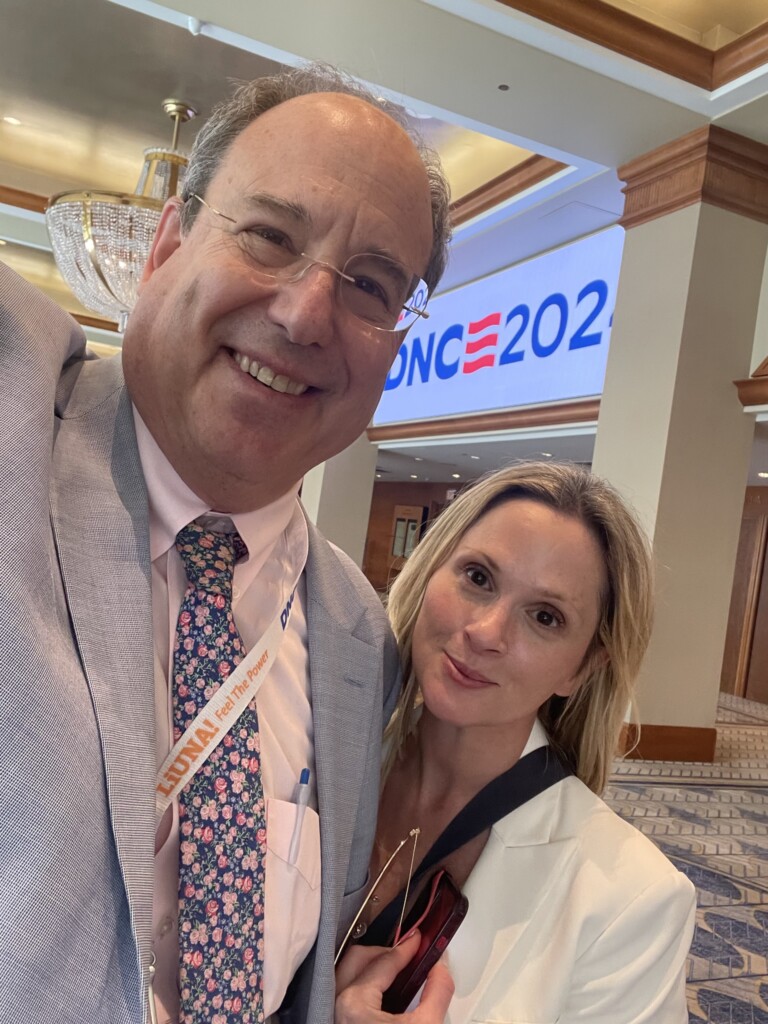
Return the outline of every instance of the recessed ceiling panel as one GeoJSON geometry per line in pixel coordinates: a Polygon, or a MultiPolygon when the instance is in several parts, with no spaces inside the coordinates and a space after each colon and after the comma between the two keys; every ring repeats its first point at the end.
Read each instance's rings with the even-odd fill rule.
{"type": "Polygon", "coordinates": [[[387,444],[386,449],[380,446],[377,461],[377,472],[381,481],[409,481],[442,482],[456,486],[518,460],[570,461],[585,464],[591,463],[594,446],[594,430],[582,430],[578,433],[569,434],[563,431],[553,434],[535,437],[519,435],[496,439],[479,436],[430,444],[417,443],[387,444]]]}
{"type": "Polygon", "coordinates": [[[765,0],[603,0],[608,4],[706,47],[715,49],[750,31],[768,20],[765,0]]]}

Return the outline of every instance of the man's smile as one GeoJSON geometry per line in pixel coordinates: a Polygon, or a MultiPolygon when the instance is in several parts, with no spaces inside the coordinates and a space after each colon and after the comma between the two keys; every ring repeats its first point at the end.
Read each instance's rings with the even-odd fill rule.
{"type": "Polygon", "coordinates": [[[268,366],[250,358],[247,354],[232,350],[232,357],[242,371],[248,373],[258,381],[276,391],[293,395],[302,395],[307,389],[308,385],[292,380],[284,374],[278,374],[268,366]]]}

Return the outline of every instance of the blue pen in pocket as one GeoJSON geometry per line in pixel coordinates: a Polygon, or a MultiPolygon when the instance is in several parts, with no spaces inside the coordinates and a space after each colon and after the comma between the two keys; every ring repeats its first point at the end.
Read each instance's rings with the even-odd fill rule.
{"type": "Polygon", "coordinates": [[[301,774],[297,789],[296,808],[296,815],[289,849],[288,860],[289,865],[295,865],[298,855],[304,817],[310,794],[310,772],[309,768],[303,768],[301,774]]]}

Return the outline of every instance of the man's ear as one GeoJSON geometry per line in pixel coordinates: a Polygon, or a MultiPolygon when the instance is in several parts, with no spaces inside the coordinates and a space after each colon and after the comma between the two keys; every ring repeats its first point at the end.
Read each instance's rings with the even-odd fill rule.
{"type": "Polygon", "coordinates": [[[182,238],[180,216],[182,203],[178,197],[172,197],[165,203],[148,258],[142,273],[141,284],[146,283],[152,275],[176,250],[180,246],[182,238]]]}

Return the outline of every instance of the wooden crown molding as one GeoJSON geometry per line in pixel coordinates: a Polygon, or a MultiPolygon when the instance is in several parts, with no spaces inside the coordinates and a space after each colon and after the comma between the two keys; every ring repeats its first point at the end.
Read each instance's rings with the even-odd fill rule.
{"type": "Polygon", "coordinates": [[[454,227],[488,210],[559,172],[569,166],[555,160],[535,154],[451,204],[451,220],[454,227]]]}
{"type": "Polygon", "coordinates": [[[412,421],[377,427],[368,427],[367,437],[372,443],[416,438],[444,437],[454,435],[565,425],[577,423],[597,423],[600,401],[596,398],[534,407],[428,420],[412,421]]]}
{"type": "Polygon", "coordinates": [[[756,369],[751,375],[752,378],[764,377],[768,377],[768,358],[764,359],[756,369]]]}
{"type": "Polygon", "coordinates": [[[768,145],[751,140],[714,125],[706,125],[618,168],[618,177],[625,182],[625,208],[621,223],[626,229],[698,202],[706,202],[768,224],[768,145]]]}
{"type": "Polygon", "coordinates": [[[749,378],[737,380],[733,382],[736,387],[739,400],[744,408],[755,406],[768,405],[768,376],[754,376],[749,378]]]}
{"type": "Polygon", "coordinates": [[[713,56],[711,51],[634,15],[598,0],[498,0],[503,5],[520,11],[608,49],[703,88],[711,89],[713,56]]]}
{"type": "Polygon", "coordinates": [[[768,22],[765,22],[714,52],[712,80],[712,89],[718,88],[765,64],[768,59],[768,22]]]}
{"type": "Polygon", "coordinates": [[[108,319],[96,316],[82,314],[70,311],[70,315],[82,326],[118,333],[118,323],[108,319]]]}
{"type": "Polygon", "coordinates": [[[48,201],[47,197],[24,191],[0,184],[0,203],[35,212],[44,213],[46,209],[48,201]]]}
{"type": "Polygon", "coordinates": [[[498,0],[502,5],[515,9],[634,60],[710,91],[738,78],[768,61],[768,21],[716,51],[712,50],[600,0],[498,0]]]}

